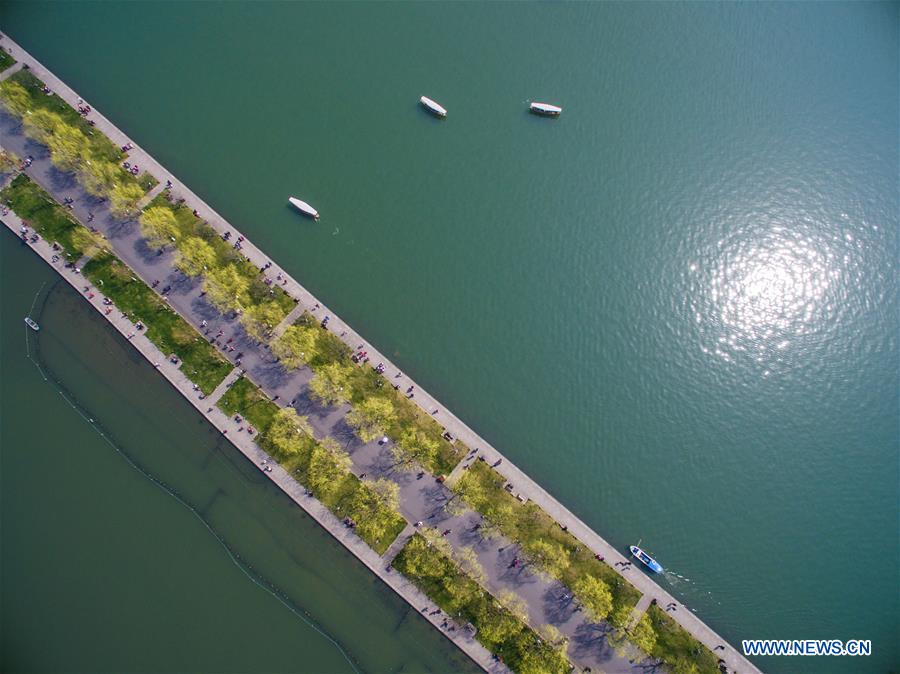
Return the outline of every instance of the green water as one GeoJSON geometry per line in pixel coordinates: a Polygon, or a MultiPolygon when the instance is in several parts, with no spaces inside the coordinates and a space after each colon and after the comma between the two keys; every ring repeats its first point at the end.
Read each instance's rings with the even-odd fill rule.
{"type": "Polygon", "coordinates": [[[866,659],[763,659],[759,666],[774,672],[882,672],[898,667],[898,353],[897,349],[898,5],[894,3],[669,4],[257,3],[4,3],[0,24],[405,369],[609,540],[622,547],[639,539],[671,571],[662,582],[733,643],[743,638],[869,638],[875,653],[866,659]],[[300,219],[284,205],[290,194],[309,200],[323,215],[316,225],[300,219]],[[523,112],[531,98],[564,106],[560,120],[537,119],[523,112]],[[443,123],[423,115],[415,101],[426,93],[450,110],[443,123]]]}
{"type": "Polygon", "coordinates": [[[0,614],[0,661],[3,671],[399,672],[403,671],[474,672],[478,669],[377,580],[212,430],[96,313],[87,311],[73,290],[4,228],[0,235],[1,303],[4,320],[0,331],[3,417],[0,462],[2,477],[2,610],[0,614]],[[20,322],[40,290],[34,313],[42,325],[38,338],[20,322]]]}

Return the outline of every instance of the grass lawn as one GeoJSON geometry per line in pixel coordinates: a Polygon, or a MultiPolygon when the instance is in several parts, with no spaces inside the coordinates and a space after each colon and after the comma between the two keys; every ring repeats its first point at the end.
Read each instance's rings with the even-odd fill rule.
{"type": "Polygon", "coordinates": [[[16,60],[2,47],[0,47],[0,72],[2,72],[16,63],[16,60]]]}
{"type": "Polygon", "coordinates": [[[248,379],[243,376],[236,380],[220,399],[217,406],[230,416],[239,414],[249,421],[260,434],[265,433],[278,409],[277,405],[270,400],[259,388],[248,379]]]}
{"type": "MultiPolygon", "coordinates": [[[[406,429],[415,428],[435,442],[439,447],[435,460],[422,467],[435,475],[448,475],[470,449],[460,441],[449,442],[443,436],[444,429],[434,418],[416,405],[400,391],[394,389],[386,378],[367,365],[354,368],[350,381],[351,396],[350,403],[356,405],[371,397],[385,397],[391,402],[396,413],[394,424],[384,430],[385,434],[395,439],[399,438],[406,429]]],[[[304,313],[293,325],[305,327],[313,327],[319,331],[316,341],[316,353],[307,359],[312,371],[334,362],[342,362],[348,365],[352,350],[337,335],[319,327],[318,322],[309,313],[304,313]]]]}
{"type": "Polygon", "coordinates": [[[159,180],[147,171],[143,171],[135,178],[145,193],[150,191],[159,184],[159,180]]]}
{"type": "Polygon", "coordinates": [[[59,244],[64,250],[69,260],[74,262],[80,259],[86,250],[102,239],[92,234],[74,219],[72,215],[39,186],[24,174],[19,174],[0,194],[0,199],[11,207],[14,212],[38,232],[45,240],[59,244]]]}
{"type": "Polygon", "coordinates": [[[449,615],[456,616],[458,622],[472,624],[477,630],[475,636],[490,652],[500,657],[513,671],[526,673],[563,674],[569,672],[571,665],[562,652],[543,642],[534,630],[504,607],[473,579],[463,573],[454,561],[427,543],[421,535],[415,534],[395,558],[392,565],[409,578],[433,601],[449,615]]]}
{"type": "MultiPolygon", "coordinates": [[[[55,93],[47,94],[43,92],[44,83],[28,69],[22,69],[9,77],[8,81],[18,83],[26,90],[35,109],[45,109],[58,115],[68,124],[80,130],[89,140],[91,153],[94,158],[112,163],[120,166],[125,156],[121,149],[101,132],[93,127],[73,108],[55,93]]],[[[155,177],[145,173],[138,177],[121,168],[120,181],[125,184],[130,183],[138,184],[146,192],[158,183],[155,177]]]]}
{"type": "Polygon", "coordinates": [[[583,575],[590,575],[602,580],[609,586],[613,599],[612,613],[626,618],[641,596],[639,591],[607,564],[596,559],[593,554],[582,542],[560,527],[558,523],[533,502],[522,503],[504,488],[505,478],[483,461],[475,461],[453,488],[461,493],[468,504],[492,521],[491,513],[506,512],[511,514],[495,522],[504,535],[520,544],[527,552],[530,544],[539,541],[555,544],[567,552],[568,564],[556,577],[569,588],[583,575]]]}
{"type": "Polygon", "coordinates": [[[661,609],[656,605],[651,605],[646,612],[656,636],[656,644],[649,655],[661,659],[671,670],[674,674],[715,674],[719,672],[717,656],[705,646],[698,641],[661,609]]]}
{"type": "Polygon", "coordinates": [[[109,252],[103,252],[91,259],[82,272],[89,279],[124,312],[134,319],[142,321],[146,327],[147,337],[166,355],[174,353],[181,361],[180,369],[206,394],[211,393],[223,380],[234,366],[229,362],[191,326],[144,283],[135,276],[130,268],[109,252]]]}

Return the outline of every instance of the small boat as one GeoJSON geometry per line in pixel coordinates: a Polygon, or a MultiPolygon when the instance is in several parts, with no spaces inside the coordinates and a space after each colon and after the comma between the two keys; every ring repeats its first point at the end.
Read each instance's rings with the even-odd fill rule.
{"type": "Polygon", "coordinates": [[[439,104],[426,96],[421,96],[420,101],[423,106],[438,117],[445,118],[447,115],[447,110],[439,104]]]}
{"type": "Polygon", "coordinates": [[[558,116],[562,113],[562,108],[554,105],[538,102],[532,102],[529,109],[532,113],[545,116],[558,116]]]}
{"type": "Polygon", "coordinates": [[[300,211],[306,215],[316,220],[319,218],[319,212],[306,202],[293,197],[289,197],[289,203],[296,207],[300,211]]]}
{"type": "Polygon", "coordinates": [[[26,317],[25,316],[24,321],[32,330],[36,331],[40,330],[40,326],[32,319],[30,317],[26,317]]]}
{"type": "Polygon", "coordinates": [[[656,573],[663,573],[663,568],[659,563],[640,548],[638,546],[632,545],[630,549],[631,554],[635,557],[651,570],[656,573]]]}

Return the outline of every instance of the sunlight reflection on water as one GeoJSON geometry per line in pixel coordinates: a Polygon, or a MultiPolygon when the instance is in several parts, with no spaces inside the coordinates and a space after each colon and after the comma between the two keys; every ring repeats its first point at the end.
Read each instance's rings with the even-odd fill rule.
{"type": "Polygon", "coordinates": [[[777,225],[764,230],[747,231],[717,243],[718,255],[707,280],[702,305],[695,307],[695,317],[706,333],[702,349],[730,363],[740,355],[753,360],[763,368],[762,374],[768,377],[772,365],[781,361],[798,339],[815,334],[821,325],[830,318],[836,308],[834,300],[840,288],[843,266],[835,246],[806,227],[789,227],[777,225]]]}

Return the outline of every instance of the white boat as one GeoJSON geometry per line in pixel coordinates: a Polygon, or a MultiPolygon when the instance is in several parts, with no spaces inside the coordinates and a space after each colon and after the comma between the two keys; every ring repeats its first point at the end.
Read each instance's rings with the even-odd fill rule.
{"type": "Polygon", "coordinates": [[[545,103],[537,102],[532,102],[530,105],[530,111],[536,114],[547,116],[559,116],[562,111],[561,107],[545,103]]]}
{"type": "Polygon", "coordinates": [[[421,96],[420,101],[423,106],[431,112],[436,115],[443,118],[447,116],[447,110],[435,101],[425,96],[421,96]]]}
{"type": "Polygon", "coordinates": [[[32,330],[36,331],[41,330],[39,326],[34,320],[29,317],[25,317],[24,321],[32,330]]]}
{"type": "Polygon", "coordinates": [[[318,221],[319,215],[318,211],[306,202],[294,197],[289,197],[289,203],[296,207],[300,211],[306,215],[318,221]]]}
{"type": "Polygon", "coordinates": [[[635,545],[633,545],[629,548],[632,555],[639,559],[642,563],[655,573],[663,573],[663,567],[658,562],[639,547],[635,545]]]}

